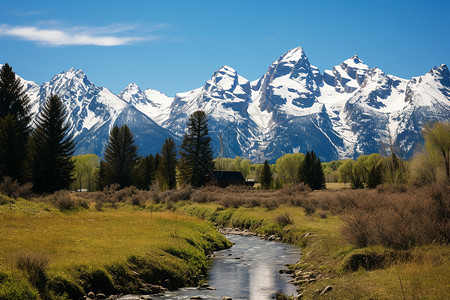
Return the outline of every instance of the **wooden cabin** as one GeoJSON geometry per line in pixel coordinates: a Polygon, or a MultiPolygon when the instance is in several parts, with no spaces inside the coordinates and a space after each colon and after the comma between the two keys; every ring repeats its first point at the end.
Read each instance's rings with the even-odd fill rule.
{"type": "Polygon", "coordinates": [[[207,176],[206,181],[206,185],[213,185],[221,187],[224,187],[232,185],[247,185],[246,180],[242,174],[241,172],[231,171],[211,171],[207,176]]]}

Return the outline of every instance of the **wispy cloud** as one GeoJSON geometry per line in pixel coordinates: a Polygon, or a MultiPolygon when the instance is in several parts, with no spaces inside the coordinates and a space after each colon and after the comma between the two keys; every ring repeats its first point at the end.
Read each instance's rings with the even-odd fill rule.
{"type": "Polygon", "coordinates": [[[11,11],[8,13],[14,16],[23,17],[27,17],[39,15],[44,13],[46,11],[44,10],[26,10],[22,11],[11,11]]]}
{"type": "Polygon", "coordinates": [[[138,31],[138,26],[133,24],[113,24],[101,27],[88,27],[86,26],[66,27],[56,26],[55,22],[47,22],[47,25],[41,23],[34,26],[13,26],[6,24],[0,25],[0,36],[6,36],[15,37],[24,40],[31,41],[43,46],[61,46],[84,45],[107,46],[117,46],[134,44],[146,41],[154,41],[159,39],[159,36],[152,34],[148,34],[148,32],[154,32],[163,29],[165,24],[155,25],[150,28],[144,29],[145,33],[136,36],[128,33],[138,31]]]}

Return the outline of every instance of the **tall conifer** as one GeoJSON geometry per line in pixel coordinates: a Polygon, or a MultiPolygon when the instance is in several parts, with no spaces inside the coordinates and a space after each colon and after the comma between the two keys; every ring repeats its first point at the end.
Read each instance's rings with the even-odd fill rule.
{"type": "Polygon", "coordinates": [[[172,189],[176,188],[177,181],[176,174],[176,170],[177,160],[176,156],[177,154],[176,147],[175,143],[172,138],[168,138],[165,142],[162,147],[158,165],[157,177],[159,185],[162,190],[168,189],[172,189]]]}
{"type": "Polygon", "coordinates": [[[5,64],[0,70],[0,177],[9,176],[24,182],[27,178],[25,169],[26,153],[26,147],[31,129],[30,125],[32,116],[31,112],[30,101],[22,84],[9,65],[5,64]]]}
{"type": "Polygon", "coordinates": [[[214,168],[213,157],[213,152],[211,146],[211,139],[208,134],[208,128],[207,123],[208,119],[206,113],[203,111],[195,111],[189,118],[187,126],[188,127],[182,143],[180,153],[181,157],[180,162],[180,169],[181,179],[183,183],[191,185],[195,187],[199,187],[205,184],[206,175],[214,168]]]}
{"type": "Polygon", "coordinates": [[[47,192],[52,192],[63,189],[67,189],[73,180],[74,161],[70,158],[73,154],[75,145],[73,139],[69,134],[70,123],[67,120],[67,113],[63,104],[58,96],[52,95],[47,101],[37,119],[36,127],[33,131],[30,141],[30,159],[32,175],[32,180],[35,191],[40,193],[47,192]]]}
{"type": "Polygon", "coordinates": [[[263,167],[261,172],[260,179],[261,188],[264,189],[270,189],[273,181],[273,175],[269,164],[267,160],[266,160],[263,167]]]}
{"type": "Polygon", "coordinates": [[[100,172],[99,185],[104,186],[116,183],[120,185],[121,188],[132,185],[134,180],[133,173],[139,159],[138,148],[135,144],[134,137],[126,124],[119,128],[116,124],[110,132],[109,140],[104,155],[104,160],[102,163],[103,170],[100,172]]]}
{"type": "Polygon", "coordinates": [[[304,159],[300,165],[298,173],[299,182],[303,182],[308,185],[309,185],[311,189],[315,190],[324,189],[325,187],[325,178],[321,164],[320,159],[316,157],[314,151],[308,151],[304,159]]]}

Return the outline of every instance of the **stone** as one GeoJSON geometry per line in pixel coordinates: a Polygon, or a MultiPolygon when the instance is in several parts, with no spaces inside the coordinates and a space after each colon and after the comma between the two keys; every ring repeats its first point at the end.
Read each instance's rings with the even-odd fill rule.
{"type": "Polygon", "coordinates": [[[165,279],[164,282],[164,287],[170,290],[171,288],[171,283],[170,279],[165,279]]]}
{"type": "Polygon", "coordinates": [[[206,289],[210,287],[208,283],[203,283],[198,287],[201,289],[206,289]]]}
{"type": "Polygon", "coordinates": [[[92,291],[88,293],[87,296],[88,298],[95,299],[96,296],[95,295],[92,291]]]}
{"type": "Polygon", "coordinates": [[[328,292],[332,290],[332,287],[331,286],[327,286],[321,291],[320,295],[323,295],[328,292]]]}
{"type": "Polygon", "coordinates": [[[102,293],[98,293],[96,296],[97,299],[107,299],[106,295],[102,293]]]}
{"type": "Polygon", "coordinates": [[[223,297],[222,300],[232,300],[232,298],[230,297],[223,297]]]}

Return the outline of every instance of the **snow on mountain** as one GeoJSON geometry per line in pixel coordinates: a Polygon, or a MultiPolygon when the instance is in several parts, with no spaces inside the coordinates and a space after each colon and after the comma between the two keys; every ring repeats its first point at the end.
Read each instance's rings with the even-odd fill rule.
{"type": "Polygon", "coordinates": [[[366,72],[365,78],[360,87],[346,102],[342,112],[345,118],[347,124],[356,138],[356,142],[351,146],[355,157],[361,153],[375,153],[379,152],[383,144],[388,144],[390,137],[394,138],[396,136],[398,127],[398,116],[405,107],[404,94],[407,81],[387,74],[377,68],[373,68],[366,72]]]}
{"type": "Polygon", "coordinates": [[[246,156],[245,150],[250,147],[249,137],[253,136],[258,126],[253,121],[248,112],[248,107],[251,102],[251,89],[250,82],[241,76],[232,68],[228,66],[223,66],[213,74],[211,78],[206,82],[204,86],[189,92],[177,94],[173,101],[168,119],[162,123],[162,126],[169,129],[180,137],[184,135],[189,115],[198,110],[202,110],[206,112],[209,118],[209,129],[213,142],[213,150],[217,156],[221,154],[220,137],[223,141],[223,154],[225,157],[246,156]]]}
{"type": "Polygon", "coordinates": [[[325,70],[323,76],[323,81],[324,83],[334,87],[337,92],[342,93],[350,93],[356,90],[363,82],[366,74],[369,69],[369,67],[360,60],[356,54],[352,57],[342,62],[340,65],[336,66],[331,70],[325,70]]]}
{"type": "Polygon", "coordinates": [[[407,83],[404,100],[406,105],[398,118],[397,142],[402,150],[403,157],[410,157],[417,145],[422,139],[420,133],[424,123],[439,120],[450,121],[450,73],[448,67],[444,64],[439,67],[434,67],[426,74],[418,77],[414,77],[407,83]]]}
{"type": "Polygon", "coordinates": [[[104,87],[97,87],[91,82],[83,71],[72,68],[54,76],[51,81],[42,84],[35,101],[40,110],[47,99],[53,94],[59,96],[65,105],[71,125],[70,133],[75,139],[76,143],[75,154],[92,153],[102,156],[109,137],[109,133],[113,126],[127,124],[135,136],[140,148],[140,152],[144,154],[155,153],[159,151],[165,139],[173,136],[170,132],[161,127],[133,106],[104,87]]]}
{"type": "Polygon", "coordinates": [[[174,99],[156,90],[150,89],[143,91],[134,83],[130,83],[118,96],[126,101],[135,107],[141,112],[153,120],[157,123],[160,124],[167,119],[170,111],[170,106],[174,99]]]}
{"type": "Polygon", "coordinates": [[[302,48],[298,47],[288,51],[275,61],[260,79],[250,82],[227,65],[217,70],[203,86],[191,91],[176,94],[173,99],[158,91],[150,89],[143,91],[135,84],[129,84],[119,95],[115,95],[105,87],[96,87],[81,70],[71,69],[54,76],[51,81],[39,86],[34,82],[21,79],[31,98],[33,112],[38,112],[47,98],[52,94],[58,94],[66,105],[72,125],[71,131],[77,142],[76,154],[93,153],[102,155],[111,128],[116,124],[128,124],[143,154],[154,153],[160,150],[162,144],[167,137],[172,137],[178,142],[184,135],[188,118],[195,110],[203,110],[208,114],[210,135],[212,139],[215,156],[221,155],[221,138],[224,158],[238,155],[260,163],[266,159],[272,162],[286,153],[314,150],[323,161],[356,157],[360,155],[383,151],[384,145],[391,139],[397,144],[402,157],[408,158],[422,141],[420,132],[425,122],[450,119],[450,74],[446,65],[432,68],[427,74],[407,80],[386,74],[378,68],[371,68],[355,55],[329,70],[322,72],[311,64],[302,48]]]}
{"type": "Polygon", "coordinates": [[[317,98],[321,95],[320,88],[322,81],[318,68],[311,65],[302,48],[298,47],[289,51],[284,54],[270,66],[268,70],[253,87],[253,101],[249,108],[253,116],[263,118],[263,122],[254,121],[262,126],[259,139],[262,146],[252,152],[251,157],[260,160],[266,159],[272,160],[286,153],[299,152],[304,152],[314,149],[320,156],[333,159],[338,157],[338,149],[343,148],[343,143],[337,132],[334,131],[329,115],[324,104],[318,102],[317,98]]]}

